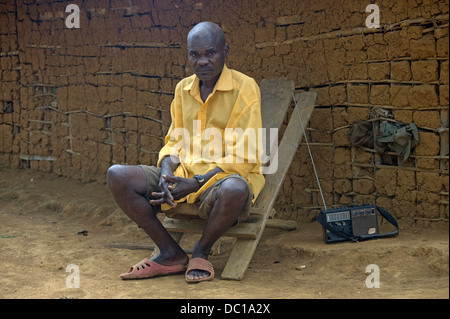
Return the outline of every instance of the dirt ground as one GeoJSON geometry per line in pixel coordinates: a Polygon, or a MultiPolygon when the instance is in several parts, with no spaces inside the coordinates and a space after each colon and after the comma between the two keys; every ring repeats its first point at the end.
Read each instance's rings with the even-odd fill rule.
{"type": "MultiPolygon", "coordinates": [[[[276,229],[266,229],[243,281],[220,280],[220,276],[232,244],[232,239],[221,239],[215,246],[210,258],[216,269],[216,277],[213,281],[193,285],[185,283],[183,275],[177,275],[137,281],[123,281],[117,275],[128,270],[129,266],[149,256],[151,252],[141,249],[118,248],[113,245],[132,245],[151,246],[152,242],[117,208],[104,184],[92,183],[86,184],[76,181],[30,170],[13,170],[2,167],[0,173],[0,297],[5,299],[42,298],[102,298],[186,298],[193,299],[222,298],[240,299],[279,298],[283,299],[378,298],[449,298],[449,239],[448,224],[426,228],[401,224],[401,233],[398,237],[358,243],[344,243],[329,245],[323,243],[320,225],[316,223],[300,224],[295,232],[276,229]],[[379,269],[379,288],[367,288],[366,283],[367,277],[376,273],[366,272],[366,267],[374,263],[379,269]],[[76,273],[66,267],[70,265],[77,265],[79,272],[79,288],[68,288],[65,281],[76,273]]],[[[189,249],[196,239],[192,235],[181,242],[189,249]]],[[[68,280],[69,286],[75,281],[68,280]]]]}

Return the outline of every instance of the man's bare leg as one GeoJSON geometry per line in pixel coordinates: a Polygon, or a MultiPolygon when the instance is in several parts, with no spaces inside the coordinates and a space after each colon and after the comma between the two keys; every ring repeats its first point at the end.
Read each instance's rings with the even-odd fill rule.
{"type": "Polygon", "coordinates": [[[152,207],[145,197],[147,190],[147,182],[146,177],[142,168],[138,166],[115,165],[110,167],[107,173],[107,183],[111,193],[118,205],[130,219],[137,223],[155,243],[160,250],[160,254],[152,260],[162,265],[174,265],[187,264],[189,259],[185,252],[174,240],[162,225],[152,207]]]}
{"type": "MultiPolygon", "coordinates": [[[[207,259],[212,246],[222,235],[225,231],[229,229],[238,218],[242,209],[246,203],[249,194],[247,185],[239,179],[235,178],[230,178],[222,182],[222,183],[217,192],[217,197],[204,230],[201,238],[197,243],[194,248],[192,255],[193,258],[200,257],[200,258],[207,259]]],[[[192,270],[186,275],[190,279],[200,279],[209,276],[209,272],[198,270],[192,270]]]]}

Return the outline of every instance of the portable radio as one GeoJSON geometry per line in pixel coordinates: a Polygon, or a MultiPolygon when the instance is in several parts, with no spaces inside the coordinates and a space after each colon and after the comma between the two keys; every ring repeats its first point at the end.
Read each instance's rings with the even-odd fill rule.
{"type": "Polygon", "coordinates": [[[323,233],[324,241],[327,243],[346,241],[359,241],[395,235],[398,234],[398,225],[394,218],[385,210],[378,206],[369,204],[321,210],[317,217],[317,221],[323,226],[323,233]],[[387,220],[397,228],[394,231],[389,233],[380,234],[378,223],[378,212],[387,220]]]}

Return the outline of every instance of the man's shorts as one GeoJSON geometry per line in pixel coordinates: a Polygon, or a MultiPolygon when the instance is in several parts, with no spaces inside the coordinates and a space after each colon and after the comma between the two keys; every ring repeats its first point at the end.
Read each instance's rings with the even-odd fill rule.
{"type": "MultiPolygon", "coordinates": [[[[199,204],[199,217],[207,220],[216,200],[217,191],[219,190],[221,185],[226,179],[233,178],[237,178],[244,182],[248,188],[248,197],[246,203],[242,209],[237,222],[242,222],[249,215],[253,197],[252,191],[246,179],[238,174],[232,174],[219,180],[214,183],[204,191],[202,192],[197,201],[199,204]]],[[[146,176],[147,182],[147,192],[146,196],[148,200],[152,199],[151,192],[160,192],[159,184],[161,168],[153,166],[139,165],[143,170],[146,176]]],[[[160,212],[160,207],[157,207],[155,211],[160,212]]]]}

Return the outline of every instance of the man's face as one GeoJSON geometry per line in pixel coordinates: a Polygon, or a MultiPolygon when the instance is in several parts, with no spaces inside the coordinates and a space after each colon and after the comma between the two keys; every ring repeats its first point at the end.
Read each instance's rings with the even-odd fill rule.
{"type": "Polygon", "coordinates": [[[191,68],[200,80],[204,82],[215,81],[219,78],[229,51],[228,46],[224,45],[221,41],[209,33],[202,33],[192,38],[188,43],[188,56],[191,68]]]}

